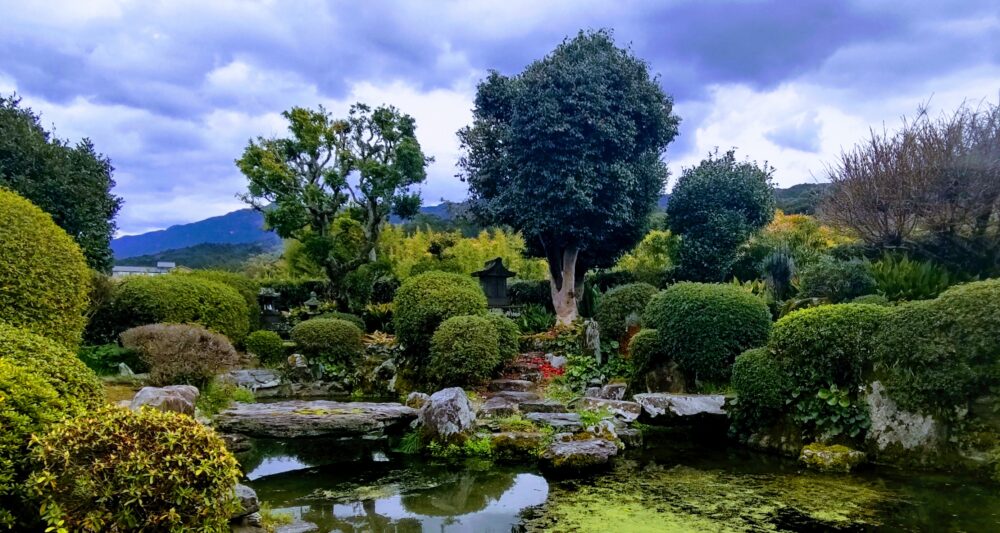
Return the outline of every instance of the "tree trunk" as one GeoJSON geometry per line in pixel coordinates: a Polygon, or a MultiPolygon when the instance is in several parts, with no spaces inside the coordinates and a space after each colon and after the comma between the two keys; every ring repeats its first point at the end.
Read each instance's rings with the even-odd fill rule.
{"type": "Polygon", "coordinates": [[[571,247],[551,251],[547,250],[551,278],[550,283],[551,295],[558,325],[567,325],[573,322],[578,316],[577,298],[576,265],[579,249],[575,247],[571,247]]]}

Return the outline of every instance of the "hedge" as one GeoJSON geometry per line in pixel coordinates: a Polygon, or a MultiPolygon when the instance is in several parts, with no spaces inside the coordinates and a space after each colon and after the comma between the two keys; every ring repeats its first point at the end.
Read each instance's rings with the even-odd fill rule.
{"type": "Polygon", "coordinates": [[[746,351],[737,357],[733,365],[731,384],[738,398],[738,403],[742,406],[753,406],[759,410],[776,410],[781,408],[784,404],[792,387],[791,378],[784,370],[781,363],[765,348],[755,348],[746,351]]]}
{"type": "Polygon", "coordinates": [[[187,275],[224,284],[236,290],[247,304],[249,327],[253,329],[259,326],[261,310],[258,301],[258,297],[260,289],[260,284],[246,275],[238,273],[218,270],[196,270],[179,275],[187,275]]]}
{"type": "Polygon", "coordinates": [[[668,356],[664,352],[658,333],[655,329],[642,329],[630,339],[628,350],[630,356],[633,362],[633,367],[638,375],[649,370],[658,363],[665,362],[668,360],[668,356]]]}
{"type": "Polygon", "coordinates": [[[609,339],[621,339],[626,335],[629,325],[637,325],[645,308],[649,301],[658,291],[655,286],[645,283],[633,283],[613,288],[601,297],[597,310],[596,319],[601,328],[601,334],[609,339]]]}
{"type": "Polygon", "coordinates": [[[84,315],[88,302],[90,275],[84,256],[79,247],[67,233],[55,224],[50,216],[27,200],[7,190],[0,188],[0,320],[12,325],[26,328],[73,348],[78,345],[86,322],[84,315]]]}
{"type": "Polygon", "coordinates": [[[327,318],[343,320],[350,322],[358,327],[363,333],[366,329],[366,324],[362,318],[354,314],[336,311],[329,312],[320,314],[317,318],[327,318]]]}
{"type": "Polygon", "coordinates": [[[317,362],[328,364],[351,364],[363,353],[362,331],[354,323],[339,319],[325,318],[316,318],[301,322],[292,329],[291,338],[296,344],[296,348],[304,355],[317,362]]]}
{"type": "Polygon", "coordinates": [[[445,320],[434,334],[431,343],[428,378],[441,386],[457,386],[478,385],[488,378],[501,361],[498,345],[498,334],[490,320],[483,316],[457,316],[445,320]]]}
{"type": "Polygon", "coordinates": [[[511,319],[498,313],[487,313],[485,316],[493,326],[497,333],[499,354],[501,364],[506,364],[514,361],[520,353],[520,340],[521,334],[520,329],[516,323],[511,319]]]}
{"type": "Polygon", "coordinates": [[[551,312],[553,308],[550,283],[550,280],[519,280],[513,282],[508,285],[508,294],[509,300],[512,305],[525,305],[534,304],[543,306],[551,312]]]}
{"type": "Polygon", "coordinates": [[[441,272],[427,272],[406,280],[397,291],[393,306],[394,310],[393,321],[397,337],[408,353],[418,364],[425,361],[429,350],[431,337],[441,323],[451,317],[486,313],[487,306],[486,298],[478,282],[470,276],[441,272]]]}

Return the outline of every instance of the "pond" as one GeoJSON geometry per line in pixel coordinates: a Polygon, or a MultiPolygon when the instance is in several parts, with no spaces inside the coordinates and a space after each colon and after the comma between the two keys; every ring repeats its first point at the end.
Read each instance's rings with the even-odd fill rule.
{"type": "Polygon", "coordinates": [[[305,445],[268,441],[252,455],[242,457],[251,485],[271,508],[319,525],[321,531],[415,532],[420,531],[626,531],[630,532],[687,531],[1000,531],[1000,489],[962,477],[873,468],[850,476],[821,474],[803,470],[793,461],[722,445],[691,441],[675,434],[648,438],[646,449],[622,454],[610,471],[582,479],[550,479],[533,468],[498,465],[476,459],[456,464],[415,459],[369,445],[350,448],[314,441],[305,445]]]}

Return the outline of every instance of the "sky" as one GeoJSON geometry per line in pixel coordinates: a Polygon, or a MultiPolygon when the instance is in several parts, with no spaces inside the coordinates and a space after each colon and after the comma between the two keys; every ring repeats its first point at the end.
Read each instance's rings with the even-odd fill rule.
{"type": "Polygon", "coordinates": [[[414,117],[423,151],[436,158],[421,189],[425,204],[464,199],[468,190],[456,176],[459,147],[455,132],[469,122],[476,85],[490,68],[512,76],[582,29],[610,28],[619,44],[647,61],[681,117],[680,133],[665,154],[674,179],[716,147],[774,166],[776,186],[825,180],[825,168],[872,129],[892,129],[924,103],[939,114],[965,103],[997,102],[1000,91],[1000,1],[771,0],[609,1],[585,0],[423,1],[73,0],[0,0],[0,94],[18,93],[60,137],[75,140],[88,136],[116,167],[114,192],[126,200],[118,220],[120,234],[134,234],[197,220],[245,207],[236,197],[247,185],[234,164],[251,137],[284,135],[285,124],[279,113],[293,106],[313,107],[322,104],[339,116],[353,103],[392,104],[414,117]]]}

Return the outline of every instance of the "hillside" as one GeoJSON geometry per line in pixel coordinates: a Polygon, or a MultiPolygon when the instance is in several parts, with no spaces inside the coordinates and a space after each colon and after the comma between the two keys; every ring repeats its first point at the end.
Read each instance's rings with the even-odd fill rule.
{"type": "Polygon", "coordinates": [[[180,266],[197,269],[208,269],[239,270],[250,257],[280,250],[280,241],[276,243],[238,243],[234,244],[220,243],[204,243],[188,247],[162,251],[156,253],[115,260],[116,265],[139,266],[155,266],[157,262],[164,261],[174,262],[180,266]]]}
{"type": "Polygon", "coordinates": [[[265,246],[274,245],[281,242],[277,235],[263,229],[263,216],[258,212],[248,209],[242,209],[223,215],[209,218],[193,223],[172,226],[164,230],[155,231],[138,235],[122,237],[112,240],[111,247],[117,260],[158,253],[170,250],[175,250],[206,243],[231,244],[259,243],[265,246]]]}

